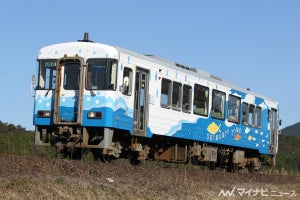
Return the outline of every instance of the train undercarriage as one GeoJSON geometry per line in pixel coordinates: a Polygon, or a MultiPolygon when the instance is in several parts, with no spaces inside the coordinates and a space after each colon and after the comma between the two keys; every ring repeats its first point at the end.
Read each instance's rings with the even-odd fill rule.
{"type": "MultiPolygon", "coordinates": [[[[36,127],[35,140],[36,145],[52,146],[56,147],[57,151],[65,157],[69,156],[73,158],[80,158],[82,154],[83,150],[90,150],[96,159],[100,159],[106,162],[112,159],[125,158],[129,159],[131,163],[135,165],[144,160],[154,160],[179,163],[188,163],[207,166],[210,169],[222,168],[224,170],[233,172],[245,169],[250,171],[257,170],[261,167],[263,161],[259,152],[255,150],[239,148],[182,139],[164,136],[155,135],[151,138],[136,136],[132,135],[128,132],[121,130],[106,128],[64,126],[42,127],[36,127]]],[[[266,161],[270,165],[274,165],[275,156],[266,161]]]]}

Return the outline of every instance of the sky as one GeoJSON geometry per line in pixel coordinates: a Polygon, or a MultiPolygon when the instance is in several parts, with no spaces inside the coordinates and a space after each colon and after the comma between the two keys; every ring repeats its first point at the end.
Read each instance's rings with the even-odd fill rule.
{"type": "Polygon", "coordinates": [[[205,71],[229,81],[241,87],[250,89],[265,96],[275,99],[280,105],[280,119],[282,119],[282,128],[300,122],[300,19],[300,1],[296,0],[188,0],[184,1],[168,0],[115,0],[111,1],[103,0],[25,0],[2,0],[0,8],[0,53],[1,57],[0,84],[1,97],[0,102],[0,121],[22,126],[29,130],[35,130],[32,121],[34,99],[31,95],[31,76],[37,72],[37,55],[40,48],[51,44],[76,41],[82,39],[84,32],[88,32],[91,40],[101,43],[121,47],[144,54],[150,54],[205,71]]]}

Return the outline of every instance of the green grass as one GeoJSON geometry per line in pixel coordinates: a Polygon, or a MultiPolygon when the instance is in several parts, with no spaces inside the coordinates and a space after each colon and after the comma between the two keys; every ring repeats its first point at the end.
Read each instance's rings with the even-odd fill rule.
{"type": "Polygon", "coordinates": [[[28,132],[24,133],[14,133],[0,134],[0,153],[3,154],[7,154],[26,155],[31,155],[33,154],[34,144],[34,136],[33,132],[28,132]]]}

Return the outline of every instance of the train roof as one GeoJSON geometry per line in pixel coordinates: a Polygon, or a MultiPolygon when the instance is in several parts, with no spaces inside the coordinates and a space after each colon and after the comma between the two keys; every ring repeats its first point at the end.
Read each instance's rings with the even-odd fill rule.
{"type": "Polygon", "coordinates": [[[74,56],[78,55],[85,58],[100,57],[115,58],[119,58],[119,52],[134,56],[141,59],[156,63],[162,66],[179,71],[183,73],[189,74],[218,84],[226,86],[233,89],[265,99],[275,102],[273,99],[269,98],[257,93],[250,91],[247,89],[239,87],[232,83],[228,81],[204,71],[197,68],[187,66],[174,62],[152,55],[146,55],[142,54],[123,48],[116,46],[110,46],[105,44],[97,43],[87,40],[89,41],[81,40],[83,41],[62,43],[46,46],[41,48],[38,54],[38,59],[59,59],[64,56],[65,52],[69,52],[67,56],[76,57],[74,56]]]}
{"type": "Polygon", "coordinates": [[[101,57],[113,58],[118,59],[119,55],[118,50],[115,48],[111,46],[99,43],[89,42],[83,42],[77,41],[79,42],[72,42],[62,43],[46,46],[40,49],[39,53],[38,54],[38,59],[59,59],[63,57],[66,53],[67,51],[67,56],[74,57],[78,55],[84,58],[101,57]]]}

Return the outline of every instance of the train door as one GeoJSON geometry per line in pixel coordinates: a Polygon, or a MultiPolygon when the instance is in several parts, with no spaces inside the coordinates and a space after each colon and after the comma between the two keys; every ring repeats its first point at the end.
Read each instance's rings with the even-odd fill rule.
{"type": "Polygon", "coordinates": [[[137,68],[136,71],[136,77],[134,93],[134,116],[133,133],[134,135],[145,136],[146,136],[146,129],[148,118],[148,80],[149,82],[148,77],[149,72],[146,70],[141,68],[137,68]]]}
{"type": "Polygon", "coordinates": [[[278,129],[277,118],[277,111],[276,109],[272,109],[268,111],[268,116],[270,124],[270,153],[272,154],[276,154],[277,150],[277,133],[278,129]]]}
{"type": "Polygon", "coordinates": [[[54,119],[54,123],[59,124],[79,124],[81,121],[81,101],[80,101],[82,90],[81,84],[82,76],[82,62],[78,59],[62,59],[59,63],[58,68],[56,89],[55,104],[54,119]]]}

